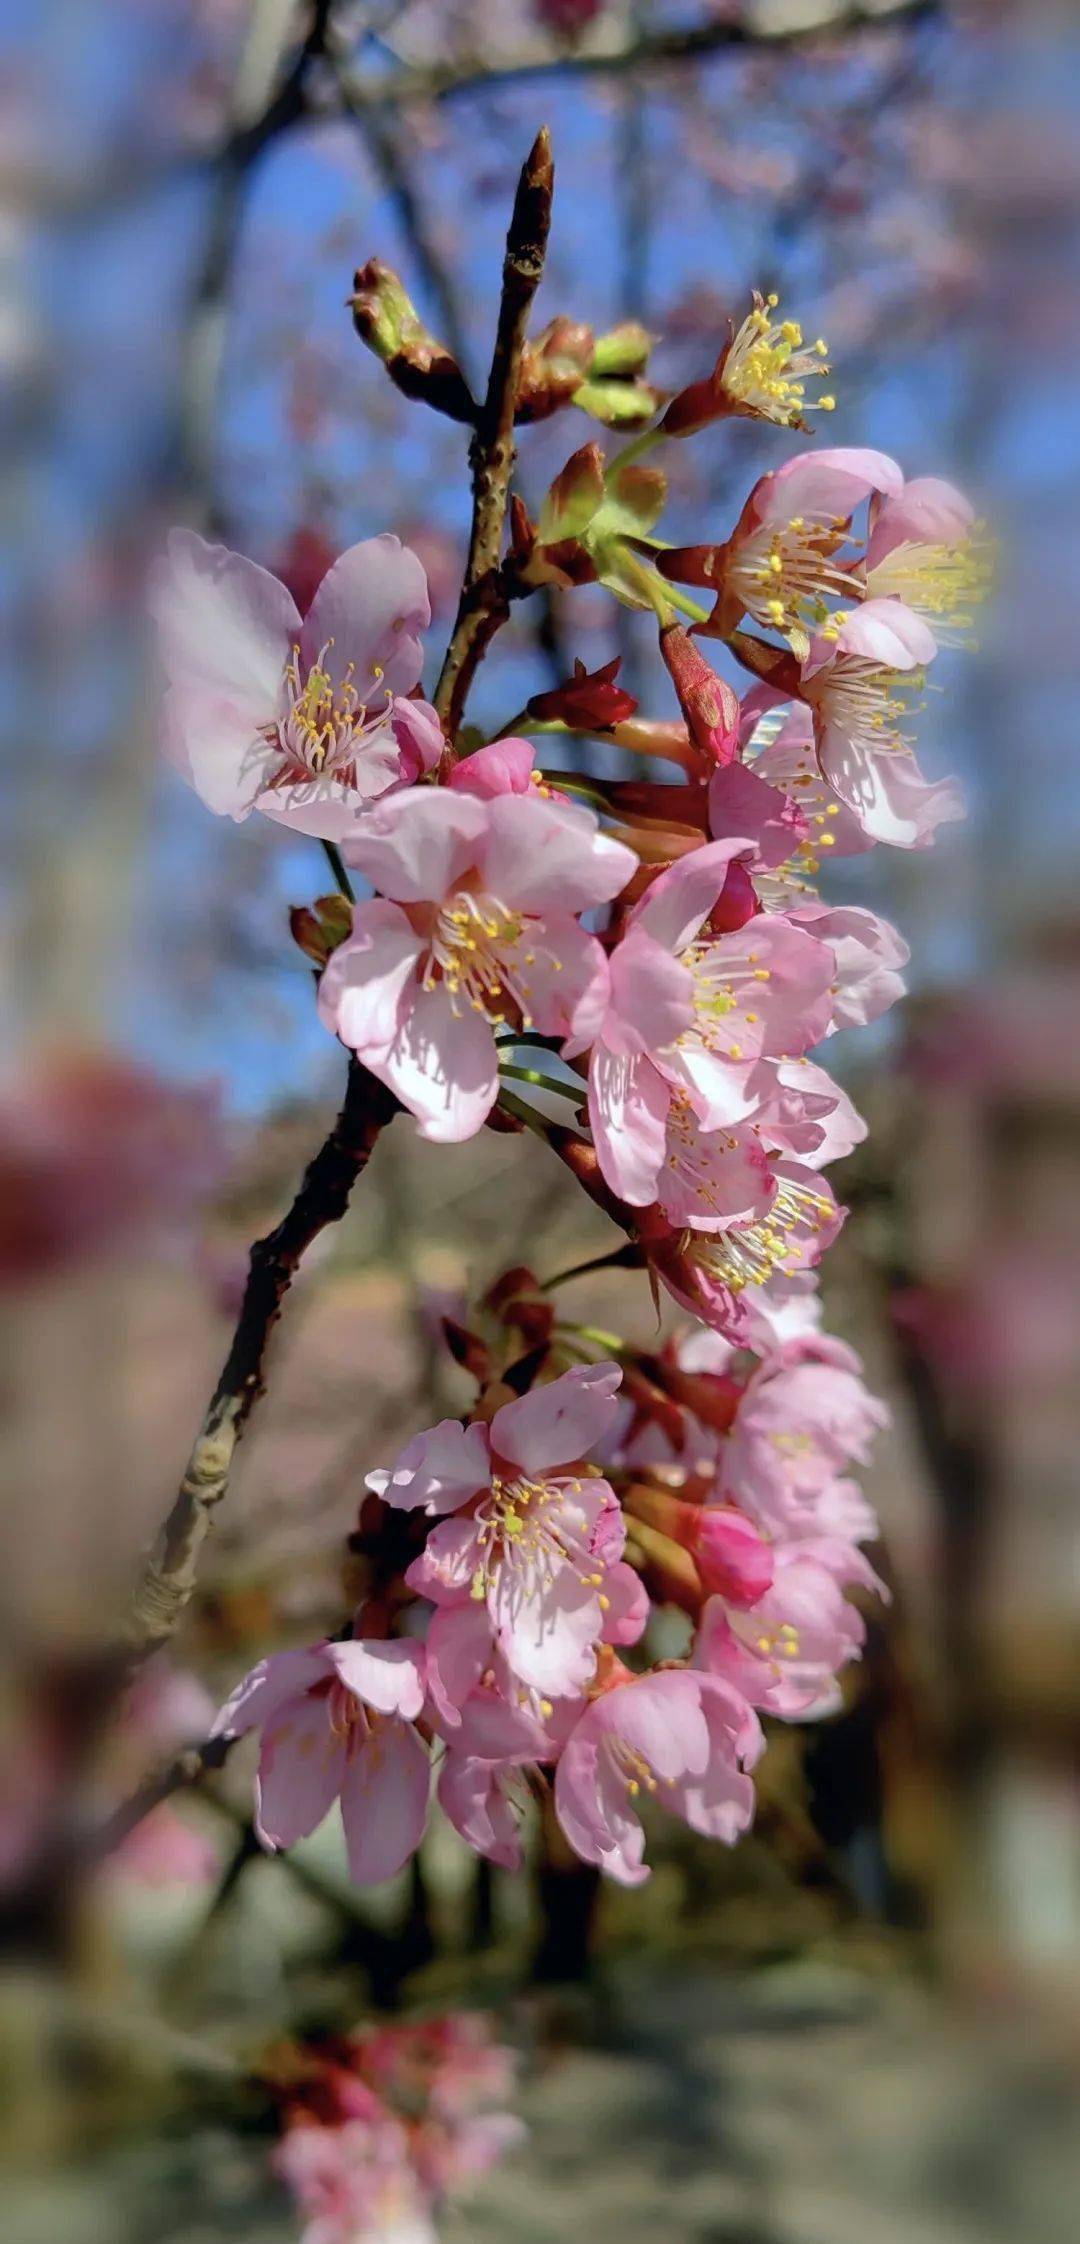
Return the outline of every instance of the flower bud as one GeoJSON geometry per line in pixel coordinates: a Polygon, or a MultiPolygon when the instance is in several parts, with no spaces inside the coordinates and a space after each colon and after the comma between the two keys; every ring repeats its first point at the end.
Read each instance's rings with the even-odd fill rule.
{"type": "Polygon", "coordinates": [[[551,691],[534,696],[528,703],[529,714],[543,721],[560,721],[575,729],[605,731],[634,715],[638,706],[636,698],[615,683],[621,658],[617,658],[594,673],[589,673],[580,659],[575,657],[573,677],[551,691]]]}
{"type": "Polygon", "coordinates": [[[600,507],[605,495],[604,457],[597,443],[588,443],[572,454],[552,484],[542,507],[538,529],[538,541],[545,546],[580,537],[600,507]]]}
{"type": "Polygon", "coordinates": [[[635,379],[623,380],[614,377],[602,380],[590,377],[575,390],[572,401],[580,409],[607,427],[641,426],[653,418],[661,401],[660,392],[653,386],[635,379]]]}
{"type": "Polygon", "coordinates": [[[515,404],[515,420],[519,423],[535,422],[545,418],[571,401],[587,373],[593,354],[593,331],[585,324],[560,315],[524,346],[515,404]]]}
{"type": "Polygon", "coordinates": [[[735,759],[739,743],[739,700],[732,687],[712,669],[681,625],[667,625],[660,632],[660,651],[673,681],[693,743],[701,755],[720,767],[735,759]]]}
{"type": "Polygon", "coordinates": [[[724,1507],[703,1507],[698,1514],[692,1547],[703,1586],[708,1594],[718,1594],[731,1604],[744,1609],[755,1605],[771,1586],[774,1576],[774,1561],[771,1546],[744,1513],[724,1507]]]}
{"type": "Polygon", "coordinates": [[[426,329],[398,275],[377,257],[356,272],[351,303],[354,327],[363,342],[380,358],[393,382],[406,396],[422,400],[452,419],[471,425],[476,417],[475,402],[460,369],[449,350],[426,329]]]}
{"type": "Polygon", "coordinates": [[[647,365],[650,353],[656,338],[638,320],[626,320],[596,339],[588,374],[591,378],[620,377],[624,378],[640,374],[647,365]]]}
{"type": "Polygon", "coordinates": [[[321,970],[334,950],[347,938],[352,928],[352,904],[344,895],[336,892],[318,900],[312,908],[294,907],[289,911],[290,926],[294,941],[309,959],[321,970]]]}

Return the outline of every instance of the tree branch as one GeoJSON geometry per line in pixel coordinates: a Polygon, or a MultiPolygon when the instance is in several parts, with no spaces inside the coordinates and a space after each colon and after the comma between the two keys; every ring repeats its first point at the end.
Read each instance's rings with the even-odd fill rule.
{"type": "Polygon", "coordinates": [[[617,74],[652,65],[692,63],[720,52],[778,53],[814,43],[916,23],[942,14],[941,0],[867,0],[843,2],[833,9],[823,6],[817,20],[790,23],[771,30],[744,18],[711,20],[692,27],[643,32],[616,49],[583,53],[555,52],[489,67],[480,60],[438,63],[410,68],[377,80],[349,73],[349,103],[354,112],[366,107],[449,100],[471,92],[512,88],[555,74],[594,76],[617,74]]]}
{"type": "Polygon", "coordinates": [[[522,168],[507,237],[496,338],[487,390],[470,448],[473,494],[470,545],[456,621],[433,700],[449,739],[443,765],[454,763],[453,744],[472,677],[491,639],[508,614],[508,599],[499,568],[510,482],[515,462],[514,417],[518,379],[530,308],[543,270],[552,206],[554,174],[549,131],[543,127],[522,168]]]}
{"type": "Polygon", "coordinates": [[[263,1391],[265,1354],[269,1337],[304,1251],[321,1232],[344,1215],[355,1182],[367,1164],[380,1133],[397,1110],[397,1099],[355,1059],[350,1060],[346,1095],[334,1127],[311,1162],[295,1200],[278,1226],[252,1246],[245,1294],[229,1352],[193,1446],[178,1494],[148,1559],[134,1597],[124,1636],[126,1666],[142,1660],[172,1637],[194,1589],[198,1560],[215,1509],[227,1491],[234,1455],[254,1405],[263,1391]]]}

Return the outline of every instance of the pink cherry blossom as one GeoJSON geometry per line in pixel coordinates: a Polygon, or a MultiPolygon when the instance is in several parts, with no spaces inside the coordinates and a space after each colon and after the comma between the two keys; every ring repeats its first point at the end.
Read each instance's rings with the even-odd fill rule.
{"type": "Polygon", "coordinates": [[[756,917],[731,933],[711,936],[706,926],[743,839],[708,844],[677,861],[651,885],[631,914],[626,934],[611,956],[609,1001],[595,1033],[589,1069],[589,1114],[602,1173],[614,1192],[633,1207],[658,1202],[671,1220],[717,1227],[762,1213],[773,1193],[756,1140],[750,1133],[731,1130],[757,1106],[753,1067],[764,1056],[805,1049],[823,1033],[831,1011],[832,954],[778,917],[756,917]]]}
{"type": "Polygon", "coordinates": [[[695,1661],[709,1672],[722,1676],[755,1706],[786,1719],[831,1711],[837,1702],[836,1678],[849,1661],[860,1656],[866,1629],[857,1610],[844,1595],[844,1583],[856,1581],[868,1589],[881,1590],[876,1575],[859,1553],[843,1543],[822,1539],[780,1545],[776,1550],[774,1580],[750,1610],[722,1597],[710,1597],[704,1609],[695,1647],[695,1661]]]}
{"type": "Polygon", "coordinates": [[[902,726],[907,713],[907,696],[937,648],[928,624],[897,600],[869,599],[830,632],[819,634],[803,667],[800,691],[813,713],[817,757],[822,776],[871,838],[905,848],[928,846],[939,823],[963,815],[959,794],[954,781],[927,782],[919,769],[902,726]]]}
{"type": "Polygon", "coordinates": [[[408,698],[421,677],[421,635],[431,617],[421,562],[392,535],[378,536],[350,548],[328,569],[303,620],[286,588],[262,567],[184,530],[175,530],[151,589],[167,680],[166,745],[170,758],[211,810],[241,820],[256,809],[307,834],[340,841],[375,799],[418,778],[438,760],[443,745],[438,719],[428,704],[408,698]]]}
{"type": "Polygon", "coordinates": [[[729,630],[744,612],[761,625],[786,635],[799,654],[808,651],[811,630],[827,621],[829,599],[851,600],[857,595],[847,561],[838,558],[850,541],[852,515],[871,494],[899,494],[904,484],[901,470],[893,460],[880,452],[851,448],[828,448],[798,455],[759,479],[751,492],[729,542],[715,557],[722,627],[729,630]]]}
{"type": "Polygon", "coordinates": [[[890,923],[864,907],[807,901],[794,906],[789,915],[794,924],[804,927],[829,948],[835,961],[832,1017],[827,1035],[848,1026],[863,1026],[878,1018],[906,993],[901,971],[911,957],[908,945],[890,923]]]}
{"type": "Polygon", "coordinates": [[[799,1161],[768,1157],[773,1192],[763,1216],[712,1232],[698,1226],[679,1229],[651,1214],[641,1233],[651,1266],[681,1306],[740,1345],[751,1345],[756,1292],[772,1281],[812,1267],[839,1232],[845,1217],[825,1179],[799,1161]]]}
{"type": "Polygon", "coordinates": [[[928,624],[938,644],[966,644],[974,622],[973,609],[985,595],[989,578],[989,558],[971,503],[953,485],[931,476],[909,480],[899,491],[887,493],[871,512],[871,527],[863,573],[866,596],[872,599],[897,598],[928,624]]]}
{"type": "Polygon", "coordinates": [[[359,2118],[334,2127],[302,2123],[288,2128],[274,2154],[274,2167],[290,2191],[305,2222],[301,2244],[378,2244],[438,2244],[437,2233],[430,2216],[429,2202],[411,2163],[407,2133],[388,2112],[377,2120],[359,2118]]]}
{"type": "Polygon", "coordinates": [[[720,1457],[721,1488],[770,1531],[787,1534],[815,1532],[819,1524],[817,1499],[852,1459],[866,1463],[873,1434],[888,1423],[888,1409],[864,1387],[857,1357],[840,1343],[820,1338],[797,1345],[760,1365],[748,1383],[720,1457]]]}
{"type": "Polygon", "coordinates": [[[755,1122],[762,1144],[772,1149],[797,1157],[805,1166],[816,1169],[848,1156],[866,1137],[866,1124],[843,1087],[832,1079],[823,1068],[805,1057],[773,1064],[769,1091],[765,1094],[755,1122]]]}
{"type": "MultiPolygon", "coordinates": [[[[391,1469],[369,1474],[367,1485],[393,1507],[457,1514],[434,1527],[422,1555],[408,1569],[409,1585],[438,1606],[483,1605],[493,1637],[512,1674],[526,1689],[554,1699],[578,1692],[593,1674],[604,1625],[606,1572],[620,1561],[625,1531],[617,1500],[608,1483],[582,1465],[611,1422],[621,1375],[617,1367],[592,1365],[577,1368],[497,1410],[490,1425],[456,1429],[449,1420],[411,1442],[391,1469]]],[[[462,1681],[485,1664],[482,1638],[459,1625],[454,1642],[437,1635],[435,1691],[460,1704],[462,1681]],[[447,1685],[444,1661],[456,1661],[456,1680],[447,1685]]]]}
{"type": "Polygon", "coordinates": [[[744,1698],[721,1678],[687,1670],[665,1670],[621,1682],[591,1702],[572,1731],[557,1765],[554,1806],[563,1830],[574,1850],[621,1884],[636,1885],[648,1878],[639,1810],[653,1797],[699,1832],[731,1845],[750,1826],[755,1792],[749,1774],[763,1744],[757,1720],[744,1698]]]}
{"type": "Polygon", "coordinates": [[[509,737],[502,740],[491,742],[456,762],[446,783],[453,789],[489,799],[502,794],[537,794],[543,792],[535,777],[536,750],[532,742],[523,738],[509,737]]]}
{"type": "Polygon", "coordinates": [[[830,857],[858,854],[873,848],[875,843],[821,775],[815,750],[813,717],[807,704],[799,702],[783,705],[771,688],[758,687],[745,696],[742,704],[744,749],[752,774],[778,791],[795,807],[806,824],[806,836],[794,849],[786,881],[781,877],[773,884],[755,883],[766,908],[787,908],[799,902],[826,854],[830,857]]]}
{"type": "Polygon", "coordinates": [[[593,816],[576,805],[510,792],[489,797],[443,788],[407,789],[373,812],[345,846],[345,855],[381,893],[355,907],[352,933],[330,958],[318,991],[320,1016],[416,1116],[422,1136],[441,1141],[465,1140],[482,1126],[498,1093],[497,1027],[535,1028],[545,1034],[588,1036],[605,1003],[608,970],[600,942],[581,927],[577,913],[613,899],[636,868],[634,853],[599,832],[593,816]]]}
{"type": "Polygon", "coordinates": [[[423,1652],[416,1644],[371,1639],[326,1643],[269,1656],[249,1672],[217,1715],[212,1734],[231,1738],[260,1729],[261,1746],[256,1793],[255,1831],[267,1849],[291,1846],[312,1832],[339,1798],[350,1869],[357,1884],[378,1883],[396,1874],[418,1846],[426,1820],[429,1786],[429,1757],[412,1723],[424,1705],[423,1652]]]}

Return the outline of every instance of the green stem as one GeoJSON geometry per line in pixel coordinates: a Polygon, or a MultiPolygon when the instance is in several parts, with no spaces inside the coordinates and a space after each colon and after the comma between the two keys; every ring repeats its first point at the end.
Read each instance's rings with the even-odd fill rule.
{"type": "Polygon", "coordinates": [[[661,425],[657,424],[641,432],[613,457],[609,465],[608,473],[631,464],[642,457],[664,438],[661,425]]]}
{"type": "Polygon", "coordinates": [[[500,1087],[499,1104],[504,1110],[522,1122],[548,1143],[550,1125],[546,1118],[522,1101],[506,1088],[500,1087]]]}
{"type": "Polygon", "coordinates": [[[337,846],[331,841],[323,839],[322,846],[341,893],[351,902],[355,902],[355,894],[347,871],[337,846]]]}
{"type": "Polygon", "coordinates": [[[541,1071],[511,1062],[501,1062],[500,1067],[500,1078],[511,1078],[537,1086],[565,1099],[572,1099],[577,1095],[584,1096],[585,1086],[580,1081],[576,1084],[558,1081],[541,1071]]]}
{"type": "Polygon", "coordinates": [[[559,1323],[554,1328],[556,1333],[587,1342],[617,1357],[623,1356],[626,1344],[622,1337],[592,1326],[573,1323],[565,1324],[559,1323]]]}

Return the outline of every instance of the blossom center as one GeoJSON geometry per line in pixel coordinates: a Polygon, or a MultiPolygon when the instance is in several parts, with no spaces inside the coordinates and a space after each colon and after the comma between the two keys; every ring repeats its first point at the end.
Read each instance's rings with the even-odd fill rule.
{"type": "Polygon", "coordinates": [[[295,645],[285,671],[287,708],[272,734],[282,752],[282,765],[270,782],[277,787],[318,778],[333,778],[347,785],[356,785],[356,759],[365,744],[365,737],[385,719],[390,696],[382,685],[382,667],[374,665],[373,678],[382,695],[374,708],[363,702],[354,680],[355,666],[351,661],[338,679],[326,665],[334,640],[325,643],[304,677],[301,673],[299,644],[295,645]]]}
{"type": "Polygon", "coordinates": [[[903,673],[877,665],[862,656],[840,655],[803,684],[802,691],[810,704],[851,739],[877,754],[911,747],[912,739],[901,728],[910,711],[911,697],[923,688],[926,673],[918,669],[903,673]]]}
{"type": "Polygon", "coordinates": [[[677,1042],[700,1044],[724,1059],[738,1062],[745,1056],[743,1047],[733,1039],[726,1017],[739,1010],[743,1022],[753,1031],[759,1024],[759,1014],[746,1008],[746,998],[771,980],[771,970],[760,963],[760,953],[725,948],[720,944],[701,940],[691,943],[681,955],[681,963],[689,969],[693,979],[694,1026],[682,1034],[677,1042]]]}
{"type": "Polygon", "coordinates": [[[463,888],[452,893],[438,908],[431,931],[423,985],[430,990],[441,980],[457,1012],[460,1001],[486,1017],[494,1028],[508,1022],[527,1029],[533,1025],[530,974],[542,952],[544,964],[559,972],[560,961],[537,941],[536,925],[489,893],[475,893],[463,888]]]}
{"type": "Polygon", "coordinates": [[[580,1478],[542,1480],[494,1475],[474,1514],[477,1556],[470,1587],[472,1597],[479,1601],[492,1590],[506,1567],[510,1567],[525,1597],[541,1592],[564,1567],[570,1566],[586,1586],[598,1589],[604,1580],[589,1546],[588,1530],[573,1501],[585,1485],[580,1478]]]}
{"type": "MultiPolygon", "coordinates": [[[[779,303],[776,294],[757,301],[733,339],[723,368],[723,386],[734,400],[784,427],[798,423],[807,404],[806,387],[808,379],[820,379],[828,372],[826,343],[820,339],[807,347],[800,324],[790,320],[778,322],[773,316],[779,303]]],[[[835,401],[830,396],[819,396],[815,402],[819,410],[832,411],[835,401]]]]}
{"type": "Polygon", "coordinates": [[[735,1293],[766,1282],[775,1271],[798,1268],[807,1233],[812,1236],[824,1229],[834,1213],[831,1201],[800,1183],[782,1177],[776,1179],[777,1191],[765,1217],[714,1235],[688,1231],[683,1239],[683,1252],[710,1277],[735,1293]]]}
{"type": "Polygon", "coordinates": [[[937,638],[945,644],[972,645],[973,607],[985,599],[990,588],[991,564],[986,540],[972,536],[953,543],[903,543],[893,548],[867,572],[866,594],[873,598],[892,597],[902,600],[908,608],[933,624],[937,638]]]}
{"type": "Polygon", "coordinates": [[[833,558],[849,537],[846,517],[794,516],[786,524],[764,524],[736,544],[727,579],[746,609],[757,621],[782,633],[798,632],[805,642],[805,626],[824,627],[829,620],[828,597],[850,598],[859,591],[848,572],[833,558]]]}

